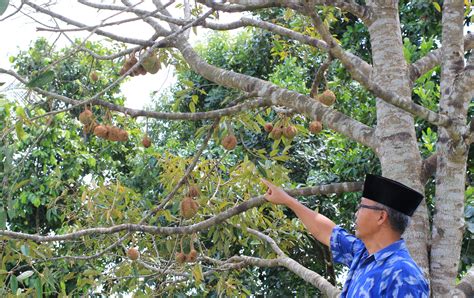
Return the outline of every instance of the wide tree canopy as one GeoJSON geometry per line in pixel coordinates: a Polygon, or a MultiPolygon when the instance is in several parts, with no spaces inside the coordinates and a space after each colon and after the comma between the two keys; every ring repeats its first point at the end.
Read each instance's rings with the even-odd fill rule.
{"type": "Polygon", "coordinates": [[[328,249],[313,239],[290,211],[264,202],[262,177],[282,186],[310,208],[318,210],[349,230],[353,228],[352,218],[366,172],[380,174],[399,181],[426,195],[404,236],[411,253],[430,282],[432,296],[474,296],[474,220],[473,151],[474,131],[472,101],[474,94],[474,35],[468,32],[473,14],[469,1],[329,1],[323,0],[253,1],[80,1],[76,4],[91,8],[91,18],[79,19],[70,13],[58,11],[50,1],[4,1],[0,2],[0,21],[25,13],[36,21],[37,29],[68,37],[71,44],[63,48],[56,46],[54,39],[35,38],[30,47],[9,58],[12,66],[0,72],[16,79],[16,83],[0,96],[1,159],[0,246],[0,295],[91,295],[132,294],[138,296],[162,295],[237,296],[262,295],[277,296],[312,295],[338,296],[344,280],[345,269],[334,263],[328,249]],[[120,84],[159,72],[165,65],[175,67],[178,81],[168,90],[162,91],[158,80],[151,104],[143,111],[126,107],[120,84]],[[132,36],[124,34],[126,27],[140,26],[132,36]],[[89,32],[86,38],[73,38],[75,32],[89,32]],[[189,41],[199,35],[200,43],[189,41]],[[103,13],[97,19],[94,10],[103,13]]]}

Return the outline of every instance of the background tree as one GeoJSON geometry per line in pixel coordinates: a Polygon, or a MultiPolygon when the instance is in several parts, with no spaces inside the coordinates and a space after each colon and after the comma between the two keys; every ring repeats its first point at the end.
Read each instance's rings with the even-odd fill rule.
{"type": "Polygon", "coordinates": [[[3,101],[3,211],[0,216],[3,251],[0,276],[5,285],[2,293],[28,291],[69,294],[133,292],[138,295],[169,293],[219,295],[262,293],[274,286],[281,293],[320,293],[335,297],[339,291],[334,279],[341,274],[332,264],[328,253],[305,234],[302,226],[288,211],[264,204],[259,177],[267,177],[296,189],[288,191],[350,228],[352,211],[360,195],[362,177],[367,172],[377,172],[404,183],[426,194],[426,201],[417,212],[405,236],[413,256],[431,282],[432,296],[473,295],[472,251],[468,251],[471,234],[464,232],[464,216],[472,230],[473,209],[468,162],[472,136],[469,105],[473,95],[472,34],[463,35],[463,27],[470,25],[470,2],[452,1],[440,4],[427,1],[368,1],[359,3],[342,1],[247,1],[179,3],[184,12],[181,16],[167,4],[153,0],[154,7],[122,0],[122,5],[79,1],[84,5],[128,17],[116,22],[111,17],[93,24],[84,24],[29,1],[22,1],[19,9],[31,8],[56,20],[56,25],[41,29],[66,33],[63,23],[125,43],[127,47],[107,50],[82,40],[55,54],[44,41],[37,42],[33,48],[15,58],[16,71],[0,69],[23,83],[29,92],[24,102],[3,101]],[[154,71],[157,62],[176,65],[180,78],[170,94],[158,98],[152,112],[125,108],[115,88],[127,76],[154,71]],[[97,122],[127,128],[130,140],[124,143],[96,138],[88,126],[84,136],[75,118],[89,106],[97,122]],[[213,34],[206,44],[193,48],[187,40],[192,26],[220,30],[250,27],[237,35],[213,34]],[[153,36],[121,36],[114,25],[145,21],[154,31],[153,36]],[[294,126],[299,134],[296,138],[265,134],[261,128],[270,121],[274,127],[294,126]],[[189,219],[182,218],[181,201],[198,201],[199,212],[189,219]],[[214,21],[224,12],[253,12],[236,22],[214,21]],[[239,146],[227,152],[219,144],[227,135],[235,135],[239,146]],[[320,94],[329,87],[336,95],[335,105],[324,104],[320,94]],[[320,121],[325,129],[314,137],[308,132],[308,122],[320,121]],[[284,266],[309,284],[295,288],[294,276],[276,268],[284,266]],[[140,144],[146,132],[154,145],[142,150],[140,144]],[[200,193],[194,200],[192,190],[197,185],[200,193]],[[197,260],[190,256],[194,246],[198,253],[197,260]],[[189,259],[181,265],[181,250],[189,259]],[[144,117],[148,120],[136,123],[135,117],[144,117]]]}

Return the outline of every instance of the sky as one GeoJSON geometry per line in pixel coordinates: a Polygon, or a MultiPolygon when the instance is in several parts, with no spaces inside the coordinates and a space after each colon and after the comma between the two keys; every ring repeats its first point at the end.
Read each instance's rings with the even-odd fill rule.
{"type": "MultiPolygon", "coordinates": [[[[8,58],[18,53],[20,49],[27,49],[30,44],[39,37],[44,37],[51,42],[55,41],[58,37],[58,33],[39,31],[36,30],[37,27],[43,27],[30,17],[32,17],[45,23],[52,24],[50,19],[30,10],[29,16],[22,14],[17,14],[1,22],[0,23],[0,67],[6,69],[12,69],[8,58]]],[[[144,108],[150,101],[150,93],[153,91],[164,91],[176,81],[173,67],[167,67],[161,70],[155,75],[149,74],[137,77],[130,77],[126,82],[122,84],[121,90],[127,99],[125,106],[138,109],[144,108]]],[[[52,11],[60,13],[72,19],[78,20],[88,25],[96,25],[103,19],[109,16],[111,12],[104,12],[86,7],[73,1],[57,1],[57,4],[51,7],[52,11]]],[[[137,37],[145,39],[153,33],[150,27],[142,22],[135,22],[136,24],[132,26],[119,26],[111,27],[107,30],[114,33],[118,32],[122,35],[130,37],[137,37]]],[[[0,91],[13,88],[11,84],[16,81],[13,78],[6,75],[0,74],[0,82],[7,82],[4,86],[0,87],[0,91]]],[[[58,48],[70,45],[70,41],[65,37],[61,36],[56,42],[58,48]]],[[[78,37],[85,38],[90,34],[87,32],[76,33],[68,32],[69,37],[73,39],[78,37]]],[[[7,10],[0,18],[1,19],[15,11],[15,8],[10,5],[7,10]]],[[[228,21],[234,20],[239,18],[238,14],[228,15],[224,19],[228,21]]],[[[190,40],[195,44],[200,39],[191,32],[190,40]]],[[[150,1],[145,1],[147,5],[142,8],[155,8],[150,1]]],[[[173,9],[172,14],[182,16],[181,10],[173,9]]],[[[73,28],[67,26],[63,23],[59,23],[61,28],[73,28]]],[[[11,0],[10,3],[16,5],[21,1],[11,0]]],[[[116,16],[113,20],[119,20],[124,16],[116,16]]],[[[92,40],[100,40],[102,37],[95,36],[92,40]]],[[[203,29],[199,29],[200,36],[203,36],[203,29]]],[[[17,91],[12,94],[19,94],[23,93],[17,91]]],[[[120,5],[120,1],[116,1],[116,5],[120,5]]],[[[103,1],[95,1],[99,3],[103,1]]]]}

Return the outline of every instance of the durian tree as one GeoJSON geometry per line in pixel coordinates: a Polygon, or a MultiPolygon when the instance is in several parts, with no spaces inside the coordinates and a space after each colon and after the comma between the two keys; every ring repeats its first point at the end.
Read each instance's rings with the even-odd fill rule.
{"type": "MultiPolygon", "coordinates": [[[[303,226],[278,207],[265,205],[259,178],[267,177],[279,184],[290,183],[288,170],[281,163],[288,161],[288,151],[311,133],[323,133],[333,144],[342,136],[372,153],[383,175],[401,182],[423,193],[434,193],[418,209],[405,236],[411,253],[429,280],[433,296],[473,295],[474,271],[472,266],[459,274],[462,241],[465,230],[464,210],[471,211],[472,197],[465,199],[470,145],[474,138],[469,109],[474,92],[473,34],[463,32],[472,14],[469,1],[422,2],[431,14],[409,16],[418,1],[232,1],[197,1],[138,3],[124,0],[120,3],[79,0],[79,4],[110,13],[110,17],[90,23],[68,17],[35,1],[11,1],[12,14],[24,11],[50,16],[54,25],[40,23],[41,29],[65,34],[72,30],[88,31],[126,45],[112,53],[99,52],[85,41],[74,44],[74,51],[47,62],[45,67],[27,69],[23,72],[2,68],[0,72],[16,78],[29,91],[24,106],[13,103],[3,104],[2,116],[11,120],[2,128],[3,194],[1,217],[2,257],[0,276],[5,285],[3,293],[33,290],[68,295],[65,284],[50,279],[48,264],[80,263],[84,267],[65,276],[64,280],[75,279],[81,294],[97,291],[104,293],[133,292],[138,295],[161,294],[187,286],[185,294],[251,294],[245,285],[254,268],[286,268],[328,296],[337,296],[339,289],[327,274],[308,269],[289,255],[295,246],[302,245],[303,226]],[[91,139],[105,147],[124,143],[145,147],[146,163],[140,155],[125,161],[133,170],[122,168],[120,173],[105,170],[80,189],[60,195],[45,191],[55,185],[40,188],[46,197],[38,202],[33,190],[20,199],[29,182],[8,180],[13,168],[22,158],[9,150],[11,142],[24,142],[24,127],[44,126],[61,115],[70,115],[74,110],[82,124],[86,142],[91,139]],[[173,95],[165,111],[131,109],[105,95],[127,77],[156,73],[163,64],[172,64],[179,70],[188,69],[226,92],[209,91],[191,81],[180,81],[188,87],[173,95]],[[271,35],[272,74],[260,75],[221,57],[226,47],[215,57],[203,58],[201,49],[192,46],[189,39],[192,30],[200,34],[204,29],[222,31],[251,27],[271,35]],[[43,206],[44,212],[66,200],[75,200],[61,215],[69,219],[59,227],[31,230],[15,223],[11,211],[15,202],[9,194],[14,191],[21,202],[43,206]],[[59,92],[57,84],[58,60],[88,56],[93,61],[114,61],[116,73],[89,68],[86,81],[78,83],[90,88],[86,91],[59,92]],[[407,34],[416,22],[424,21],[439,30],[430,45],[418,35],[407,34]],[[151,27],[149,35],[144,29],[133,36],[124,36],[116,26],[126,26],[139,22],[151,27]],[[128,127],[117,121],[121,116],[127,124],[144,118],[142,131],[119,137],[128,127]],[[161,138],[163,129],[173,128],[171,121],[180,121],[182,126],[171,140],[161,138]],[[246,138],[260,133],[262,146],[249,147],[246,138]],[[352,111],[359,101],[372,106],[366,114],[352,111]],[[144,134],[149,134],[163,143],[161,148],[147,142],[144,134]],[[223,12],[239,13],[240,20],[227,22],[223,12]],[[102,78],[106,75],[103,88],[89,87],[102,78]],[[102,175],[109,175],[100,186],[93,181],[102,175]],[[186,145],[180,144],[179,132],[185,135],[186,145]],[[282,12],[284,21],[275,16],[275,11],[282,12]],[[431,146],[428,154],[420,144],[431,146]],[[115,21],[116,14],[127,18],[115,21]],[[345,36],[342,42],[334,36],[345,36]],[[247,275],[238,272],[245,267],[247,275]],[[149,185],[145,190],[136,185],[149,185]]],[[[336,209],[347,202],[337,201],[330,195],[361,191],[361,173],[351,181],[288,189],[289,193],[302,198],[327,194],[336,209]]],[[[66,168],[59,156],[50,156],[52,165],[39,171],[45,176],[66,168]]],[[[265,60],[257,51],[251,59],[265,60]]],[[[38,146],[31,140],[29,154],[38,146]]]]}

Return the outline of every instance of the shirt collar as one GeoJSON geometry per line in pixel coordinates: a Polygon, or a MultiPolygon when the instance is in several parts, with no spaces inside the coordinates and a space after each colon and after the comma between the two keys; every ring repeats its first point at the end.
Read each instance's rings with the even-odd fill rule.
{"type": "Polygon", "coordinates": [[[404,239],[401,239],[380,250],[373,254],[374,257],[376,261],[380,261],[385,259],[392,255],[393,254],[398,252],[401,250],[406,250],[406,245],[404,239]]]}

